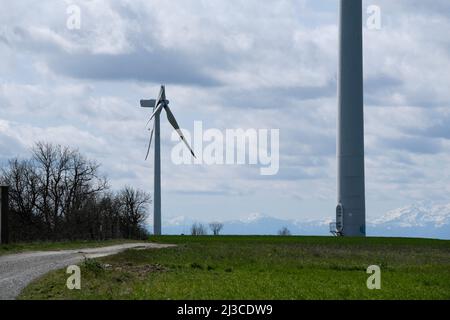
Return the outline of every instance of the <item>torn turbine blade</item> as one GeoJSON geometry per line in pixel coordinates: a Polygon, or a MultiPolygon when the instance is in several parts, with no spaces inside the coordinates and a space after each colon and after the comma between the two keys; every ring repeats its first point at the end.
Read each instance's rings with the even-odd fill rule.
{"type": "Polygon", "coordinates": [[[194,151],[192,149],[186,140],[174,116],[169,107],[170,106],[164,105],[164,108],[166,112],[167,116],[169,122],[176,131],[180,137],[182,141],[183,141],[190,151],[194,158],[196,158],[194,151]]]}
{"type": "Polygon", "coordinates": [[[147,152],[145,159],[146,160],[147,160],[150,152],[151,148],[152,141],[155,128],[155,124],[154,122],[153,129],[152,127],[150,138],[148,147],[147,152]]]}

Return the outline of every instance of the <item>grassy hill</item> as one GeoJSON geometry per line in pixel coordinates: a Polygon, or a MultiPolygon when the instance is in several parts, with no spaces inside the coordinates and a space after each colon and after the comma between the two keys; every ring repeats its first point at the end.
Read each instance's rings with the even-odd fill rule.
{"type": "Polygon", "coordinates": [[[68,275],[62,270],[51,273],[28,286],[19,298],[26,299],[450,299],[450,241],[415,239],[371,238],[363,239],[312,237],[155,237],[151,241],[177,244],[177,247],[159,250],[127,251],[118,255],[87,262],[82,266],[82,290],[70,291],[65,286],[68,275]],[[382,290],[368,291],[366,284],[368,276],[366,270],[369,265],[380,265],[382,272],[382,290]]]}

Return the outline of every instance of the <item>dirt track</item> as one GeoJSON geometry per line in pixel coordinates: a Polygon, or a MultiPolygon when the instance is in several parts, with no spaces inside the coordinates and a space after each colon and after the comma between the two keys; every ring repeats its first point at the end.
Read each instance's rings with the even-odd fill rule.
{"type": "Polygon", "coordinates": [[[28,284],[35,279],[53,270],[63,268],[78,263],[86,258],[95,258],[112,255],[128,249],[158,249],[170,247],[172,245],[141,243],[129,244],[117,245],[100,248],[73,250],[54,251],[42,252],[34,252],[17,254],[4,256],[0,256],[0,300],[10,300],[15,299],[28,284]]]}

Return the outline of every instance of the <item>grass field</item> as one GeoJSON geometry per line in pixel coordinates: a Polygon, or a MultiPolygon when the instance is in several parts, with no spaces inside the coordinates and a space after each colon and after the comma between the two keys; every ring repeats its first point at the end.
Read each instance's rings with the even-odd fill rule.
{"type": "Polygon", "coordinates": [[[450,299],[450,241],[414,239],[373,238],[361,239],[314,237],[159,237],[151,241],[177,244],[177,247],[159,250],[127,251],[118,255],[87,262],[82,267],[82,290],[71,291],[64,287],[68,276],[63,269],[51,273],[31,284],[21,295],[22,299],[255,299],[450,299]],[[373,291],[367,289],[366,282],[369,276],[366,271],[369,265],[380,265],[382,272],[382,289],[373,291]]]}
{"type": "Polygon", "coordinates": [[[0,256],[4,255],[20,253],[34,251],[43,251],[66,250],[79,249],[90,248],[94,248],[107,246],[126,243],[135,243],[141,241],[123,240],[110,240],[106,241],[84,241],[62,242],[44,242],[22,243],[13,244],[5,245],[0,245],[0,256]]]}

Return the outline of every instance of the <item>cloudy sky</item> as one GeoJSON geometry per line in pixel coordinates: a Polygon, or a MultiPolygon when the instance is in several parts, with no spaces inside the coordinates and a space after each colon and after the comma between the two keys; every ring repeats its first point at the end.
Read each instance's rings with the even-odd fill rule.
{"type": "MultiPolygon", "coordinates": [[[[148,132],[144,127],[150,111],[139,108],[139,99],[155,97],[161,83],[166,83],[172,110],[183,128],[193,130],[195,120],[201,120],[205,129],[280,129],[280,170],[277,176],[261,177],[257,166],[175,166],[170,159],[171,149],[177,144],[171,140],[172,131],[166,120],[162,124],[163,170],[163,218],[185,216],[206,221],[244,218],[255,213],[290,219],[320,219],[333,217],[336,203],[336,163],[335,159],[337,42],[337,0],[288,0],[272,1],[250,0],[84,0],[62,1],[0,0],[0,162],[16,156],[27,157],[34,142],[39,140],[68,145],[101,162],[103,171],[109,175],[113,189],[128,184],[152,191],[152,161],[144,162],[148,132]],[[74,4],[81,9],[81,29],[67,29],[67,7],[74,4]]],[[[365,113],[366,135],[367,209],[369,217],[377,217],[389,210],[421,200],[449,202],[450,186],[450,6],[449,0],[381,0],[364,2],[364,9],[373,4],[381,7],[382,29],[376,30],[364,29],[365,55],[365,113]]]]}

